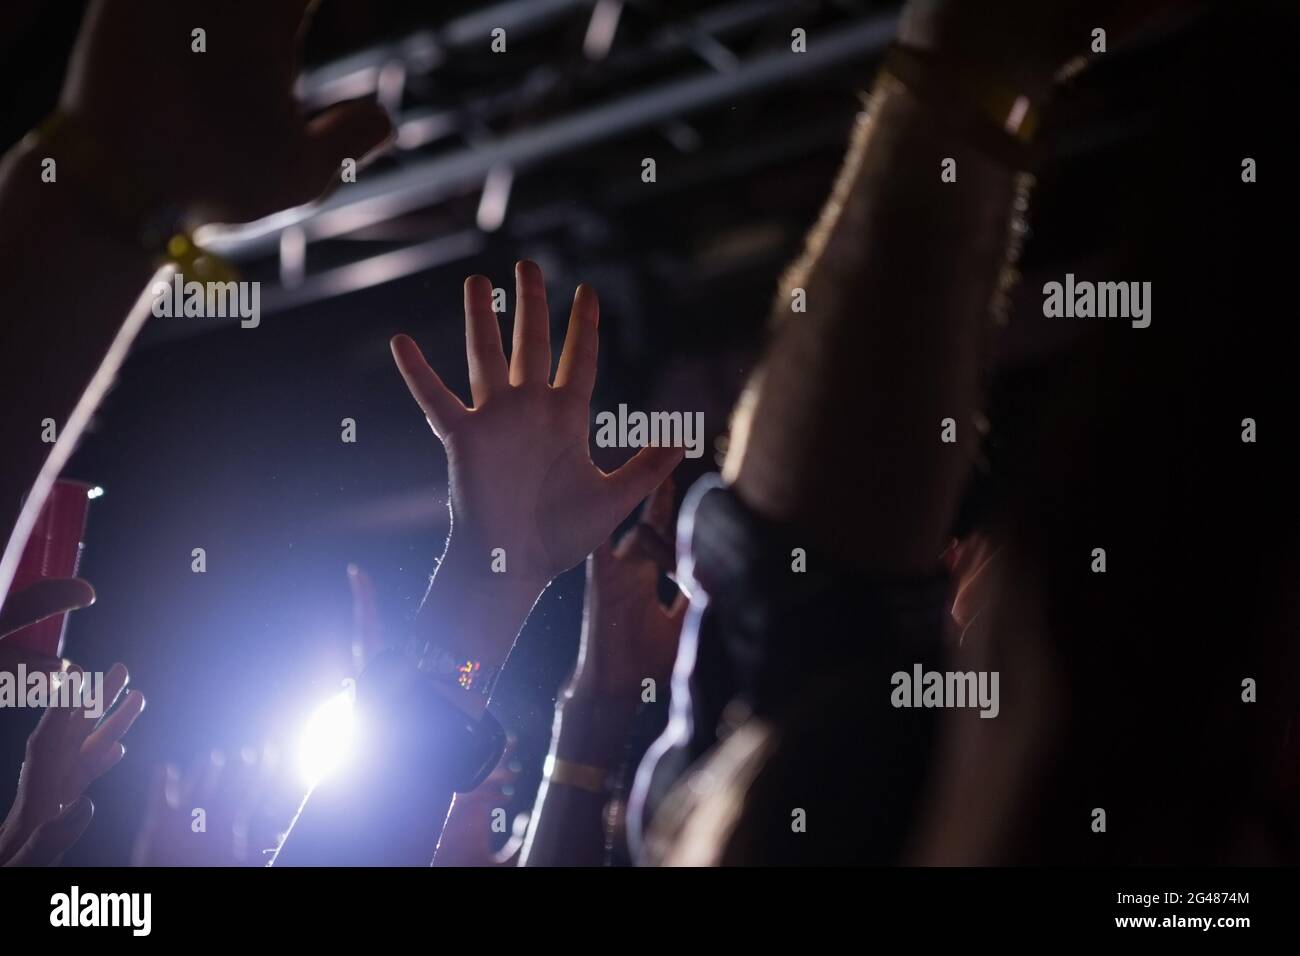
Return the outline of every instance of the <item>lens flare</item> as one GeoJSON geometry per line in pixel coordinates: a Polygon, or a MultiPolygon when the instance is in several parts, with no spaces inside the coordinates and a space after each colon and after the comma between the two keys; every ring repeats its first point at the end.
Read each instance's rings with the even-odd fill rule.
{"type": "Polygon", "coordinates": [[[302,778],[309,787],[313,787],[328,775],[344,764],[351,749],[355,726],[354,703],[351,694],[345,691],[338,694],[319,705],[308,720],[301,737],[299,747],[299,765],[302,778]]]}

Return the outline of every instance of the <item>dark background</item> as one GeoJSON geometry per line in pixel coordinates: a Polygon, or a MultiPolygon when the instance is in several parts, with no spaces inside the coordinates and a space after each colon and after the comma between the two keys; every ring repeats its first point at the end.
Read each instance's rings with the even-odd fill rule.
{"type": "MultiPolygon", "coordinates": [[[[863,87],[873,74],[896,5],[847,2],[627,3],[607,54],[583,53],[593,3],[546,0],[492,4],[324,0],[308,37],[305,63],[349,78],[348,95],[363,95],[372,65],[406,63],[393,100],[397,121],[433,117],[436,135],[363,170],[360,182],[491,147],[518,133],[548,133],[589,110],[612,104],[617,128],[598,131],[582,146],[540,151],[517,162],[506,218],[494,232],[475,226],[483,175],[433,182],[429,201],[346,234],[307,243],[307,283],[281,290],[275,249],[234,252],[246,279],[263,279],[263,317],[257,329],[152,318],[66,473],[106,489],[92,505],[82,573],[97,587],[98,603],[71,618],[64,654],[97,671],[121,659],[149,701],[120,767],[91,787],[98,818],[67,862],[93,865],[126,863],[153,767],[170,760],[184,766],[213,747],[230,751],[272,740],[289,749],[305,715],[346,676],[352,614],[345,567],[355,561],[376,581],[386,638],[404,637],[446,533],[445,459],[393,367],[386,342],[397,330],[413,334],[448,383],[466,397],[460,283],[480,271],[513,296],[512,263],[532,257],[546,270],[557,348],[575,283],[593,282],[602,298],[601,369],[592,413],[627,401],[633,408],[703,411],[707,433],[706,455],[678,471],[678,492],[715,463],[731,405],[760,345],[775,283],[826,195],[863,87]],[[731,95],[712,96],[664,116],[644,111],[644,97],[694,79],[737,74],[772,53],[794,68],[790,30],[808,29],[810,57],[833,34],[874,25],[886,32],[854,53],[787,77],[780,70],[731,95]],[[455,249],[395,281],[321,293],[312,275],[449,236],[455,249]],[[488,29],[507,25],[508,55],[490,54],[488,29]],[[412,46],[438,50],[436,66],[401,53],[412,46]],[[658,160],[658,183],[639,180],[645,155],[658,160]],[[339,440],[343,417],[357,420],[357,443],[339,440]],[[194,547],[207,549],[207,573],[191,573],[194,547]]],[[[581,568],[556,581],[531,617],[495,696],[502,722],[520,736],[518,809],[530,805],[549,735],[552,703],[576,653],[582,596],[581,568]]],[[[8,3],[0,74],[7,92],[1,139],[11,145],[53,108],[83,4],[8,3]]],[[[4,767],[17,767],[31,714],[6,715],[4,767]]],[[[308,96],[319,106],[338,96],[323,82],[308,96]]],[[[15,774],[0,773],[0,798],[8,802],[15,774]]]]}

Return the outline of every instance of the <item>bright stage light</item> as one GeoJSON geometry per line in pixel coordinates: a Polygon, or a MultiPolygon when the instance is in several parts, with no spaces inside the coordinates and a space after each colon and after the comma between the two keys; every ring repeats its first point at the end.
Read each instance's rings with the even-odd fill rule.
{"type": "Polygon", "coordinates": [[[299,766],[304,783],[313,788],[317,783],[344,763],[351,748],[355,727],[354,704],[350,693],[345,691],[325,701],[313,712],[304,729],[299,743],[299,766]]]}

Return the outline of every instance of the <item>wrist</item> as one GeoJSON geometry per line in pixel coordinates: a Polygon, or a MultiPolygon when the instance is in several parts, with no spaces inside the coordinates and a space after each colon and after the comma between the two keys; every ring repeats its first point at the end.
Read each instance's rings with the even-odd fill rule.
{"type": "Polygon", "coordinates": [[[48,116],[31,136],[35,148],[56,161],[59,178],[72,184],[95,209],[99,216],[112,223],[129,237],[131,242],[153,253],[162,253],[172,236],[184,230],[185,205],[163,181],[162,172],[142,158],[125,155],[123,151],[131,141],[131,136],[114,138],[96,127],[86,116],[60,108],[48,116]]]}
{"type": "Polygon", "coordinates": [[[1040,100],[1025,92],[1024,85],[1013,85],[977,67],[961,64],[955,66],[925,51],[896,44],[885,59],[876,88],[878,95],[887,97],[901,92],[921,105],[928,116],[941,125],[947,135],[963,142],[1013,170],[1032,169],[1036,156],[1035,144],[1041,119],[1040,100]]]}
{"type": "MultiPolygon", "coordinates": [[[[529,593],[534,599],[550,584],[551,577],[522,561],[515,548],[506,546],[497,540],[486,539],[472,531],[453,531],[438,565],[438,573],[448,575],[469,584],[477,584],[503,592],[508,590],[522,594],[529,593]]],[[[459,519],[453,519],[456,527],[460,526],[459,519]]]]}
{"type": "Polygon", "coordinates": [[[635,694],[612,696],[583,692],[566,691],[557,705],[554,740],[552,751],[558,759],[609,769],[614,768],[621,760],[636,713],[638,698],[635,694]]]}
{"type": "Polygon", "coordinates": [[[84,218],[94,220],[99,230],[154,264],[172,261],[183,274],[201,280],[229,281],[238,278],[230,265],[195,246],[189,229],[194,224],[188,202],[164,182],[158,166],[124,156],[113,140],[97,130],[83,117],[60,109],[51,114],[25,141],[43,163],[46,158],[54,162],[59,182],[69,185],[64,195],[75,193],[84,218]]]}
{"type": "Polygon", "coordinates": [[[489,597],[503,603],[503,610],[525,616],[549,583],[545,576],[518,569],[507,564],[504,570],[494,570],[497,565],[491,548],[473,546],[467,541],[453,536],[435,570],[433,587],[464,588],[466,599],[485,600],[489,597]]]}
{"type": "Polygon", "coordinates": [[[982,10],[976,19],[965,22],[950,22],[951,18],[935,13],[924,5],[917,11],[910,4],[902,16],[897,41],[899,45],[931,55],[936,62],[951,70],[957,70],[976,79],[984,78],[991,82],[1013,87],[1036,103],[1043,103],[1049,98],[1063,60],[1031,40],[1022,38],[1016,31],[991,31],[984,28],[988,13],[982,10]]]}
{"type": "Polygon", "coordinates": [[[640,687],[621,691],[612,691],[601,689],[576,678],[563,690],[557,703],[557,710],[574,715],[581,719],[607,719],[616,718],[624,722],[630,721],[637,711],[640,701],[640,687]]]}
{"type": "Polygon", "coordinates": [[[438,649],[478,662],[482,672],[499,672],[518,633],[545,585],[533,577],[493,571],[491,554],[473,551],[453,542],[448,547],[435,572],[431,586],[417,618],[421,629],[417,637],[438,649]]]}
{"type": "Polygon", "coordinates": [[[589,657],[570,678],[563,688],[556,706],[574,714],[602,719],[619,719],[630,722],[641,704],[642,685],[640,680],[629,681],[627,677],[601,676],[599,662],[589,657]]]}

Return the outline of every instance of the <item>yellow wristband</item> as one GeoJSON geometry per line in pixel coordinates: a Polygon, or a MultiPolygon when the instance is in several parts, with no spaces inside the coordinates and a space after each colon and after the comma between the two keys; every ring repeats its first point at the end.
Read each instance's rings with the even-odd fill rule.
{"type": "Polygon", "coordinates": [[[559,759],[552,754],[547,756],[544,766],[544,779],[551,783],[572,787],[596,794],[604,795],[607,790],[608,772],[602,768],[559,759]]]}

